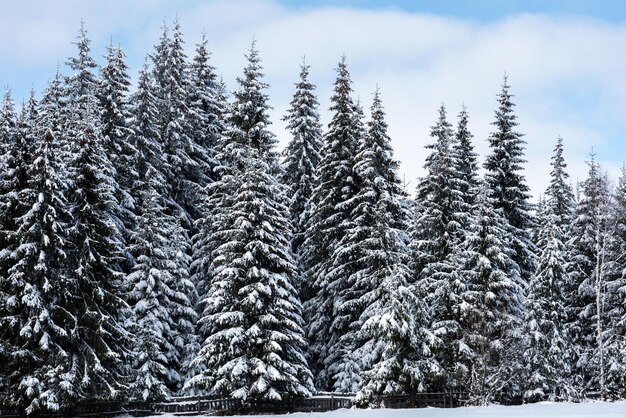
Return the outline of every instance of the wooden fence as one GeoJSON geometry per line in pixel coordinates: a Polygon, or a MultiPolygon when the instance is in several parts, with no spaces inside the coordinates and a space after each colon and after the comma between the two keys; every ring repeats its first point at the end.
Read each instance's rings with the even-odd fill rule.
{"type": "Polygon", "coordinates": [[[293,406],[293,412],[321,412],[344,408],[351,408],[354,404],[352,396],[331,395],[329,396],[317,396],[312,398],[300,399],[294,401],[293,406]]]}
{"type": "Polygon", "coordinates": [[[349,408],[353,406],[353,396],[330,395],[302,399],[296,398],[288,398],[280,402],[252,401],[245,402],[233,399],[218,399],[206,397],[194,397],[176,398],[166,402],[152,404],[153,412],[162,413],[172,413],[184,415],[195,413],[205,413],[210,412],[223,414],[234,413],[248,414],[265,412],[270,413],[311,412],[321,412],[344,408],[349,408]]]}
{"type": "Polygon", "coordinates": [[[443,392],[439,393],[419,393],[411,395],[407,394],[382,396],[374,399],[374,404],[388,408],[396,409],[429,407],[446,408],[452,408],[462,406],[466,403],[465,394],[461,392],[443,392]]]}
{"type": "MultiPolygon", "coordinates": [[[[287,398],[280,402],[246,401],[199,396],[191,397],[176,397],[163,402],[152,403],[140,401],[131,401],[123,404],[119,402],[98,402],[81,404],[72,409],[54,413],[38,413],[32,417],[43,418],[60,418],[69,417],[92,418],[108,418],[124,414],[139,417],[164,413],[168,413],[180,416],[209,414],[218,415],[268,413],[273,414],[296,412],[324,412],[354,406],[354,396],[349,394],[323,394],[308,398],[287,398]]],[[[464,404],[462,393],[420,393],[412,395],[404,395],[382,396],[374,399],[374,404],[388,408],[397,408],[432,407],[447,408],[460,406],[464,404]]],[[[0,409],[0,418],[22,418],[26,416],[23,409],[15,408],[0,409]]]]}
{"type": "MultiPolygon", "coordinates": [[[[33,415],[38,418],[53,418],[70,417],[93,418],[105,418],[112,417],[123,414],[124,410],[120,402],[92,402],[80,404],[72,408],[57,412],[39,412],[33,415]]],[[[25,409],[15,408],[2,408],[0,411],[0,418],[22,418],[26,417],[25,409]]]]}

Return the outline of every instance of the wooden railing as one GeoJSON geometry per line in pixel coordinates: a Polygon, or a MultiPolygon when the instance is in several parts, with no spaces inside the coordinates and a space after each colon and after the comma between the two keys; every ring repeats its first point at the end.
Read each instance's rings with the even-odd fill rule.
{"type": "Polygon", "coordinates": [[[461,392],[439,392],[435,393],[419,393],[411,395],[408,394],[381,396],[375,399],[373,403],[388,408],[396,409],[429,407],[446,408],[450,408],[462,406],[466,404],[465,394],[461,392]]]}
{"type": "Polygon", "coordinates": [[[244,401],[232,399],[218,399],[207,397],[193,397],[177,398],[167,402],[158,403],[152,404],[153,412],[185,414],[193,413],[222,412],[258,413],[262,412],[275,413],[302,412],[321,412],[344,408],[349,408],[353,406],[353,398],[348,396],[341,396],[329,395],[302,399],[298,398],[288,398],[280,402],[258,401],[244,401]]]}
{"type": "MultiPolygon", "coordinates": [[[[354,394],[323,394],[308,398],[287,398],[279,402],[257,401],[244,401],[233,399],[218,399],[206,396],[182,397],[171,398],[167,401],[159,402],[130,401],[123,404],[119,402],[97,402],[80,404],[72,409],[58,412],[38,413],[34,416],[41,418],[81,417],[86,418],[108,418],[118,415],[126,414],[137,417],[142,417],[155,414],[168,413],[182,416],[187,415],[199,415],[208,413],[221,414],[287,413],[294,412],[324,412],[354,406],[354,394]]],[[[463,393],[422,393],[410,395],[399,395],[381,396],[373,400],[373,404],[389,408],[398,408],[431,407],[448,408],[462,406],[464,402],[463,393]]],[[[26,416],[23,409],[15,408],[0,409],[0,418],[22,418],[26,416]]]]}
{"type": "MultiPolygon", "coordinates": [[[[121,402],[90,402],[80,404],[74,407],[60,411],[39,412],[33,415],[39,418],[79,417],[84,418],[102,418],[113,417],[124,413],[121,402]]],[[[15,408],[0,408],[0,418],[22,418],[26,417],[25,409],[15,408]]]]}
{"type": "Polygon", "coordinates": [[[234,411],[240,410],[243,407],[241,401],[234,399],[216,399],[213,397],[201,397],[180,397],[166,402],[156,403],[152,404],[152,410],[157,413],[184,413],[197,412],[199,413],[211,411],[219,412],[234,411]]]}
{"type": "Polygon", "coordinates": [[[303,399],[298,399],[294,401],[292,410],[295,412],[321,412],[344,408],[350,408],[354,405],[353,398],[354,397],[338,395],[331,395],[327,396],[319,396],[303,399]]]}
{"type": "Polygon", "coordinates": [[[0,408],[0,417],[5,418],[19,418],[20,416],[20,412],[21,412],[19,408],[0,408]]]}

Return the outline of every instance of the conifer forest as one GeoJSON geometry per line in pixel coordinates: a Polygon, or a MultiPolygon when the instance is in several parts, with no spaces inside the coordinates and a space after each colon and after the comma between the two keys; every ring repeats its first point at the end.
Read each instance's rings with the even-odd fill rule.
{"type": "Polygon", "coordinates": [[[471,109],[439,109],[429,134],[424,175],[410,191],[400,179],[386,120],[384,90],[372,87],[373,99],[360,102],[352,88],[349,57],[339,55],[330,107],[332,118],[325,127],[320,121],[320,103],[307,64],[303,60],[285,118],[291,141],[279,151],[269,116],[269,86],[264,79],[261,43],[251,42],[241,74],[224,74],[237,82],[235,91],[229,91],[214,64],[205,38],[188,57],[179,20],[164,25],[138,76],[130,73],[122,47],[111,45],[103,63],[95,63],[86,27],[77,31],[75,54],[55,70],[47,87],[18,107],[7,89],[0,107],[0,405],[19,406],[29,414],[63,410],[84,401],[120,399],[160,400],[190,394],[271,401],[310,396],[321,391],[356,394],[357,403],[365,406],[377,395],[462,390],[473,404],[583,400],[591,396],[605,400],[626,399],[626,170],[612,183],[592,154],[587,177],[576,183],[569,179],[562,138],[554,138],[549,187],[534,201],[525,178],[525,138],[515,109],[515,80],[504,77],[494,100],[491,133],[487,139],[472,136],[471,109]],[[474,142],[487,140],[490,152],[479,159],[474,142]]]}

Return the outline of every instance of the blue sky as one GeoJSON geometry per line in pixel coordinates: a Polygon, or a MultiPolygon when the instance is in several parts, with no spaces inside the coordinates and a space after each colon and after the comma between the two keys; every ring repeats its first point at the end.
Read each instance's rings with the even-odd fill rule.
{"type": "Polygon", "coordinates": [[[481,22],[489,22],[515,13],[537,13],[557,15],[584,16],[615,22],[622,22],[626,14],[626,3],[622,0],[481,0],[413,0],[391,1],[369,0],[286,0],[281,3],[294,8],[313,8],[325,6],[334,6],[379,9],[395,8],[414,13],[425,13],[474,19],[481,22]]]}
{"type": "Polygon", "coordinates": [[[82,18],[93,42],[93,55],[100,64],[108,42],[120,43],[126,52],[133,78],[158,39],[161,25],[179,15],[189,56],[203,31],[207,34],[215,66],[231,89],[245,62],[243,54],[256,36],[270,86],[273,127],[283,145],[288,139],[281,117],[289,104],[302,55],[306,55],[313,81],[317,84],[323,122],[329,122],[329,102],[336,63],[344,52],[347,56],[356,94],[368,110],[375,85],[380,85],[397,158],[401,161],[401,172],[412,190],[423,171],[426,144],[430,143],[429,130],[443,101],[453,122],[463,103],[468,107],[477,150],[484,157],[502,76],[506,70],[516,99],[520,128],[527,141],[527,179],[536,196],[546,187],[550,154],[557,136],[563,136],[572,180],[583,179],[587,169],[585,162],[593,146],[597,158],[615,180],[626,154],[626,1],[503,0],[464,1],[460,0],[419,1],[329,0],[312,1],[278,0],[109,0],[105,1],[59,0],[52,2],[26,0],[4,2],[0,22],[0,85],[10,86],[18,103],[32,87],[39,93],[60,63],[62,73],[68,73],[63,62],[76,51],[73,42],[82,18]]]}

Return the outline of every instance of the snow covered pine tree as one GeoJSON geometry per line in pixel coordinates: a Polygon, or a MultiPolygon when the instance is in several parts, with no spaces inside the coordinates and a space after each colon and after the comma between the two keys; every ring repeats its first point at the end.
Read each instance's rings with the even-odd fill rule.
{"type": "Polygon", "coordinates": [[[565,182],[568,176],[565,171],[566,165],[563,158],[563,144],[559,137],[552,159],[552,167],[550,184],[547,190],[539,233],[538,245],[540,254],[537,270],[531,279],[526,300],[524,326],[524,348],[525,372],[524,399],[529,402],[567,400],[575,397],[571,380],[572,353],[571,344],[564,329],[567,322],[567,312],[564,291],[569,280],[567,269],[563,228],[569,225],[573,208],[573,194],[570,186],[565,182]]]}
{"type": "MultiPolygon", "coordinates": [[[[321,158],[317,168],[317,185],[313,192],[306,210],[307,227],[302,252],[304,282],[311,287],[312,298],[305,301],[307,332],[310,342],[308,353],[309,363],[315,375],[316,387],[323,390],[335,389],[335,382],[329,370],[333,363],[350,354],[353,347],[348,347],[343,351],[336,343],[349,332],[347,327],[352,321],[339,314],[338,309],[342,304],[339,298],[341,294],[350,288],[347,271],[342,271],[340,266],[335,264],[340,241],[346,233],[346,222],[351,214],[348,203],[357,192],[353,171],[354,159],[358,144],[359,122],[355,104],[351,96],[352,88],[345,55],[338,64],[331,109],[333,116],[323,140],[323,145],[320,152],[321,158]]],[[[348,385],[356,387],[358,380],[348,385]]]]}
{"type": "Polygon", "coordinates": [[[244,70],[244,77],[238,79],[240,89],[234,93],[235,101],[231,107],[221,155],[228,167],[220,179],[221,186],[233,198],[222,201],[220,224],[213,238],[220,241],[213,252],[213,275],[207,297],[202,302],[204,309],[200,322],[203,332],[202,348],[191,364],[204,369],[189,380],[186,386],[237,399],[278,401],[287,396],[308,396],[313,389],[312,378],[303,353],[305,345],[301,307],[296,290],[292,284],[296,271],[289,247],[289,229],[281,194],[273,169],[275,163],[274,136],[268,129],[266,85],[263,81],[258,53],[254,41],[247,56],[248,64],[244,70]]]}
{"type": "Polygon", "coordinates": [[[353,326],[357,331],[354,344],[356,348],[352,356],[362,373],[357,400],[363,402],[370,401],[373,395],[408,393],[425,390],[431,376],[438,367],[431,353],[434,337],[428,330],[428,318],[423,300],[418,297],[408,266],[409,257],[402,238],[406,233],[408,220],[403,218],[405,213],[400,200],[403,195],[400,181],[397,175],[398,162],[394,160],[381,99],[378,89],[374,96],[367,133],[361,140],[355,160],[354,170],[361,186],[355,198],[355,206],[352,210],[349,235],[357,269],[355,273],[355,289],[360,315],[353,326]]]}

